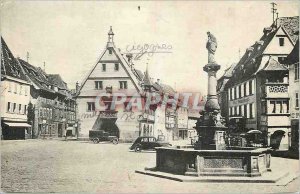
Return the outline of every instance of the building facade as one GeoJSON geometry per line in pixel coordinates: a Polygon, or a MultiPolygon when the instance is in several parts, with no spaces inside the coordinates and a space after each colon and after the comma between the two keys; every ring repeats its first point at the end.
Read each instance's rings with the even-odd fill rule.
{"type": "Polygon", "coordinates": [[[79,122],[79,133],[81,137],[88,137],[90,130],[104,130],[119,137],[120,141],[127,142],[133,141],[140,136],[154,136],[162,140],[171,141],[174,139],[173,131],[176,126],[176,111],[172,111],[161,102],[148,108],[143,107],[146,102],[148,93],[155,93],[161,96],[166,96],[171,97],[175,92],[171,87],[158,81],[154,83],[148,74],[148,69],[143,73],[139,70],[135,68],[133,63],[132,54],[123,55],[115,45],[114,38],[114,34],[111,28],[108,34],[108,41],[104,50],[94,66],[85,78],[76,93],[76,100],[78,107],[77,117],[79,122]],[[116,99],[112,96],[121,94],[124,98],[122,102],[112,108],[112,104],[116,99]],[[137,103],[143,106],[135,106],[137,103]]]}
{"type": "Polygon", "coordinates": [[[264,28],[264,33],[260,40],[247,49],[244,55],[233,69],[231,78],[227,82],[225,87],[227,91],[228,105],[228,114],[229,119],[236,117],[244,117],[246,121],[245,127],[247,131],[255,129],[260,130],[265,138],[265,143],[275,149],[283,150],[287,150],[291,144],[290,135],[291,130],[289,118],[290,116],[289,105],[290,101],[289,94],[289,89],[288,68],[282,63],[293,48],[298,38],[293,32],[299,27],[299,17],[284,17],[277,19],[276,25],[274,24],[270,27],[264,28]]]}
{"type": "MultiPolygon", "coordinates": [[[[287,56],[287,58],[284,63],[288,66],[289,72],[289,93],[290,101],[289,105],[290,115],[291,135],[290,133],[291,139],[290,150],[293,151],[299,155],[299,118],[300,120],[299,111],[299,97],[300,87],[299,76],[300,72],[299,67],[299,39],[291,53],[287,56]]],[[[299,35],[299,30],[298,33],[299,35]]]]}
{"type": "Polygon", "coordinates": [[[22,71],[21,67],[16,59],[10,50],[2,37],[1,38],[1,100],[0,104],[1,124],[1,139],[7,140],[16,139],[24,139],[32,137],[31,126],[27,121],[27,111],[30,100],[30,84],[22,71]]]}
{"type": "Polygon", "coordinates": [[[24,73],[31,84],[30,95],[30,102],[32,105],[32,112],[33,114],[31,120],[33,133],[32,134],[33,138],[45,138],[62,137],[68,134],[67,133],[67,129],[72,131],[68,133],[69,136],[74,136],[76,135],[74,126],[75,122],[75,100],[71,96],[66,84],[59,75],[46,74],[40,67],[36,67],[21,59],[17,59],[24,73]]]}

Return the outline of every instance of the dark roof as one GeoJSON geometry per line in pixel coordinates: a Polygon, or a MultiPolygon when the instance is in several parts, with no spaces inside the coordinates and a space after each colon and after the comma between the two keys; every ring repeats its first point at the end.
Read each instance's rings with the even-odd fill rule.
{"type": "Polygon", "coordinates": [[[28,81],[22,70],[20,65],[17,60],[13,55],[3,38],[1,36],[1,75],[4,76],[9,76],[20,79],[24,81],[28,81]]]}
{"type": "Polygon", "coordinates": [[[284,62],[284,64],[294,64],[298,62],[299,64],[299,40],[297,40],[296,44],[290,54],[289,54],[284,62]]]}
{"type": "Polygon", "coordinates": [[[244,81],[248,79],[258,71],[262,59],[262,55],[266,48],[269,44],[279,29],[282,27],[285,32],[291,37],[292,41],[298,39],[297,30],[299,27],[299,16],[295,17],[284,17],[278,18],[278,27],[269,27],[264,29],[264,33],[260,39],[260,40],[247,49],[247,50],[235,67],[232,72],[232,78],[228,81],[227,85],[231,85],[234,83],[239,83],[244,81]]]}
{"type": "Polygon", "coordinates": [[[134,69],[135,73],[136,77],[137,75],[138,80],[142,81],[144,77],[144,73],[143,75],[142,71],[138,70],[139,69],[134,69]]]}
{"type": "Polygon", "coordinates": [[[295,16],[293,17],[281,17],[277,19],[278,26],[281,25],[285,30],[291,38],[294,44],[298,40],[299,28],[299,16],[295,16]]]}
{"type": "Polygon", "coordinates": [[[34,84],[41,89],[50,92],[56,92],[48,87],[52,85],[49,81],[48,82],[47,75],[40,67],[36,67],[21,59],[18,59],[22,67],[23,68],[25,73],[34,84]]]}
{"type": "Polygon", "coordinates": [[[59,88],[61,89],[68,90],[67,84],[64,82],[59,74],[48,74],[48,80],[53,84],[59,88]]]}

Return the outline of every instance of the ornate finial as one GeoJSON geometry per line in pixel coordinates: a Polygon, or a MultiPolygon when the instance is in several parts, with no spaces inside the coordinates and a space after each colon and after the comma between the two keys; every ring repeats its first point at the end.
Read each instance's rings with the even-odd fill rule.
{"type": "Polygon", "coordinates": [[[112,28],[112,26],[110,26],[110,29],[108,33],[108,42],[113,42],[113,38],[114,34],[112,28]]]}

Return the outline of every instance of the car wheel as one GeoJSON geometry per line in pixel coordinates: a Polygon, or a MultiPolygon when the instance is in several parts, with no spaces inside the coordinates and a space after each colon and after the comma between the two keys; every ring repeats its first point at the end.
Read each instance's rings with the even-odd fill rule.
{"type": "Polygon", "coordinates": [[[93,143],[97,144],[98,142],[99,144],[99,139],[98,138],[94,138],[93,141],[93,143]]]}
{"type": "Polygon", "coordinates": [[[136,145],[135,150],[135,152],[141,152],[141,146],[140,145],[136,145]]]}
{"type": "Polygon", "coordinates": [[[118,144],[118,139],[113,139],[112,142],[114,145],[118,144]]]}

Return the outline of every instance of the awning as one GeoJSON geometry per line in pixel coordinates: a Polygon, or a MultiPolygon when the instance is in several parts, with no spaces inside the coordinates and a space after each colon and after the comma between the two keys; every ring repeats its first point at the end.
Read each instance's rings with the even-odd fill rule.
{"type": "Polygon", "coordinates": [[[12,123],[4,122],[4,124],[9,126],[12,127],[30,127],[32,126],[26,123],[12,123]]]}

